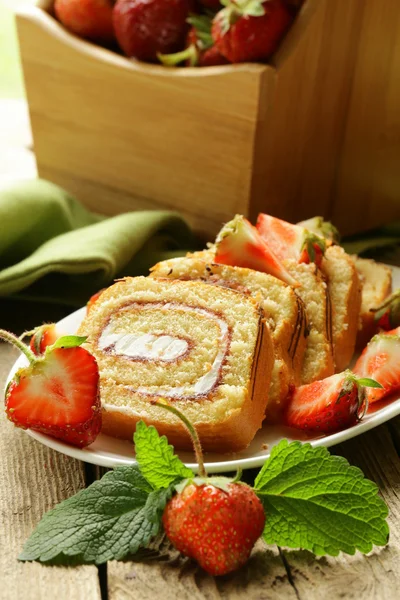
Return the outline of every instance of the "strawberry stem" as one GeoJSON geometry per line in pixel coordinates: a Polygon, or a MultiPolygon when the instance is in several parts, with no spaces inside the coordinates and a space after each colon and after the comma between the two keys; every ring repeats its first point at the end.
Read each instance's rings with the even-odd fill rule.
{"type": "Polygon", "coordinates": [[[188,430],[193,444],[197,462],[199,467],[199,475],[202,477],[208,477],[204,466],[203,453],[199,437],[195,428],[185,415],[180,411],[174,407],[169,404],[167,404],[165,400],[155,402],[156,405],[167,410],[172,413],[176,415],[184,424],[188,430]]]}
{"type": "Polygon", "coordinates": [[[35,357],[34,353],[15,335],[10,332],[6,331],[7,330],[0,329],[0,339],[12,344],[20,350],[27,358],[31,364],[37,361],[37,357],[35,357]]]}

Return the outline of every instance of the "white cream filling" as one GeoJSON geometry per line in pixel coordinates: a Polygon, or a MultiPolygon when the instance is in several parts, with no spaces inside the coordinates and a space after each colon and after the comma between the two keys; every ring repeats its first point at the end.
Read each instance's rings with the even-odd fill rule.
{"type": "Polygon", "coordinates": [[[167,335],[138,334],[122,333],[113,333],[112,325],[110,324],[104,329],[99,341],[99,348],[102,350],[112,347],[114,354],[119,355],[142,359],[168,361],[174,360],[185,354],[188,348],[188,344],[186,340],[167,335]]]}
{"type": "MultiPolygon", "coordinates": [[[[111,321],[104,330],[99,340],[99,348],[103,350],[112,347],[115,354],[138,358],[145,358],[149,360],[172,360],[184,354],[188,348],[188,343],[184,340],[169,335],[157,336],[151,334],[113,333],[113,325],[111,321]]],[[[207,310],[174,303],[166,303],[162,309],[177,309],[204,315],[217,323],[219,331],[218,339],[219,350],[208,372],[202,376],[192,385],[160,387],[148,386],[143,386],[133,389],[129,386],[125,386],[133,391],[147,395],[171,397],[190,397],[209,394],[218,379],[221,367],[228,349],[229,337],[229,329],[227,323],[221,318],[207,310]]],[[[121,407],[107,405],[107,409],[114,410],[121,410],[121,407]]]]}

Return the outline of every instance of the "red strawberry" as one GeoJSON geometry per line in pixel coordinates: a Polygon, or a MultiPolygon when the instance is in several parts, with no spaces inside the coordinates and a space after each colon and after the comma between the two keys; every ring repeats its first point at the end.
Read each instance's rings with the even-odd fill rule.
{"type": "Polygon", "coordinates": [[[370,310],[374,313],[374,319],[378,326],[385,330],[390,330],[399,326],[400,326],[400,289],[398,289],[378,307],[370,310]]]}
{"type": "Polygon", "coordinates": [[[134,57],[146,61],[156,61],[158,53],[165,54],[176,52],[183,47],[186,33],[188,28],[186,21],[189,15],[190,0],[117,0],[113,13],[113,20],[116,37],[121,48],[128,57],[134,57]]]}
{"type": "Polygon", "coordinates": [[[373,337],[357,361],[354,369],[354,373],[361,377],[370,377],[381,383],[382,389],[371,389],[366,392],[369,403],[375,402],[396,391],[400,390],[400,327],[387,333],[379,334],[373,337]]]}
{"type": "Polygon", "coordinates": [[[215,262],[228,265],[249,268],[270,274],[282,280],[291,285],[298,287],[298,284],[288,272],[274,253],[264,241],[255,227],[241,215],[236,215],[234,219],[226,224],[219,233],[216,240],[216,249],[215,262]]]}
{"type": "Polygon", "coordinates": [[[94,305],[102,293],[106,288],[103,288],[91,296],[89,300],[86,305],[86,311],[88,315],[90,311],[91,311],[94,305]]]}
{"type": "Polygon", "coordinates": [[[280,260],[290,259],[294,259],[299,263],[307,263],[314,262],[320,267],[327,243],[324,238],[298,225],[295,225],[266,214],[260,213],[258,217],[256,226],[261,236],[280,260]]]}
{"type": "Polygon", "coordinates": [[[213,41],[211,34],[211,18],[206,15],[193,15],[186,20],[191,26],[186,39],[186,46],[185,50],[171,54],[158,54],[159,59],[165,66],[175,66],[181,63],[185,62],[186,66],[213,66],[226,64],[229,62],[219,52],[213,41]]]}
{"type": "Polygon", "coordinates": [[[201,446],[197,432],[188,419],[176,408],[162,400],[155,403],[180,418],[186,427],[192,440],[198,464],[200,477],[186,480],[176,486],[177,493],[166,505],[162,519],[163,525],[168,538],[179,551],[196,560],[204,570],[213,575],[225,575],[245,564],[255,543],[263,532],[265,521],[263,505],[251,487],[247,485],[225,477],[208,478],[205,471],[201,446]]]}
{"type": "Polygon", "coordinates": [[[367,407],[364,386],[381,386],[371,379],[357,379],[349,370],[321,380],[295,388],[287,409],[284,420],[286,425],[312,433],[333,433],[356,424],[364,415],[367,407]]]}
{"type": "Polygon", "coordinates": [[[214,576],[227,574],[245,564],[256,541],[262,534],[265,522],[263,506],[253,490],[243,483],[229,483],[225,491],[210,484],[196,485],[190,482],[184,489],[170,500],[165,509],[162,520],[167,537],[180,552],[196,560],[204,570],[214,576]]]}
{"type": "Polygon", "coordinates": [[[105,43],[109,43],[115,40],[115,36],[112,22],[113,0],[55,0],[54,8],[56,16],[65,27],[74,33],[80,36],[91,40],[105,43]]]}
{"type": "Polygon", "coordinates": [[[55,345],[47,348],[44,356],[37,357],[17,338],[8,332],[0,330],[0,338],[15,345],[23,352],[30,362],[29,366],[20,369],[7,387],[5,398],[5,408],[7,416],[17,427],[35,430],[60,439],[75,446],[84,447],[90,444],[95,440],[101,429],[101,406],[99,392],[99,373],[95,358],[86,350],[78,346],[86,339],[73,336],[66,336],[58,339],[55,345]]]}
{"type": "Polygon", "coordinates": [[[293,19],[292,11],[283,0],[224,0],[225,8],[218,12],[214,19],[212,33],[215,43],[221,53],[232,63],[259,61],[265,61],[277,50],[278,46],[289,27],[293,19]]]}
{"type": "Polygon", "coordinates": [[[53,345],[60,336],[61,338],[61,333],[58,332],[55,323],[51,323],[49,324],[45,324],[36,328],[36,329],[28,333],[33,333],[30,342],[30,347],[34,354],[38,356],[44,353],[47,347],[53,345]]]}

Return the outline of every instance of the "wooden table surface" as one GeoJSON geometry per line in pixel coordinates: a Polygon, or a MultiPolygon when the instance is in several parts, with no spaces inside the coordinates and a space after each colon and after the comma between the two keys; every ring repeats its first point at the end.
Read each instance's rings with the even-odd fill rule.
{"type": "MultiPolygon", "coordinates": [[[[310,552],[285,550],[258,543],[247,565],[234,574],[220,578],[208,576],[190,560],[182,558],[168,548],[151,560],[119,563],[111,562],[102,567],[86,566],[70,568],[18,562],[17,557],[24,542],[44,513],[56,504],[89,484],[101,474],[98,469],[63,455],[43,446],[9,423],[1,410],[0,424],[0,600],[53,600],[93,600],[108,598],[112,600],[144,600],[158,598],[165,600],[214,600],[218,599],[299,600],[330,599],[390,600],[399,597],[400,579],[400,417],[335,448],[331,451],[344,456],[377,483],[389,508],[390,541],[387,547],[376,549],[368,556],[360,555],[316,559],[310,552]]],[[[25,304],[3,299],[0,303],[0,326],[17,332],[42,322],[60,318],[69,310],[60,307],[25,304]]],[[[0,343],[0,390],[4,387],[7,374],[18,354],[13,348],[0,343]]],[[[25,156],[25,169],[14,169],[16,174],[35,173],[30,151],[17,146],[14,155],[25,156]]]]}

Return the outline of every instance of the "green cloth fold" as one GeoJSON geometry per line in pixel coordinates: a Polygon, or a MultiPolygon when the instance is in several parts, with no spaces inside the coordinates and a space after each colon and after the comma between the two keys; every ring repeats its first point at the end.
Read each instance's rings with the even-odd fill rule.
{"type": "Polygon", "coordinates": [[[359,234],[354,235],[343,239],[341,244],[349,254],[357,254],[383,259],[397,248],[400,244],[400,221],[399,221],[359,234]]]}
{"type": "Polygon", "coordinates": [[[84,304],[93,292],[110,284],[115,278],[127,275],[147,275],[150,267],[160,260],[182,254],[197,247],[195,238],[184,220],[176,213],[169,211],[145,211],[131,212],[108,218],[90,212],[64,190],[42,179],[20,183],[0,191],[0,296],[12,296],[76,306],[84,304]]]}

